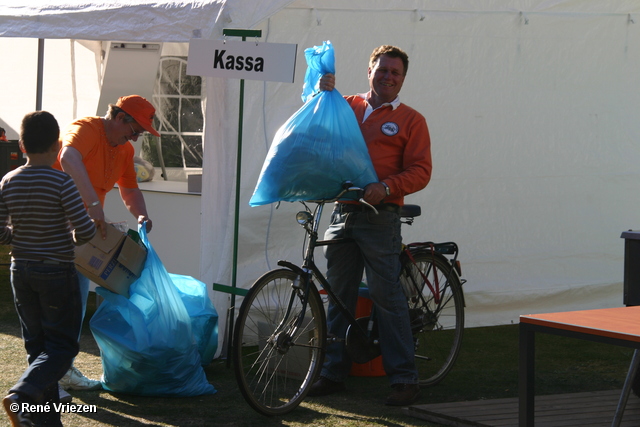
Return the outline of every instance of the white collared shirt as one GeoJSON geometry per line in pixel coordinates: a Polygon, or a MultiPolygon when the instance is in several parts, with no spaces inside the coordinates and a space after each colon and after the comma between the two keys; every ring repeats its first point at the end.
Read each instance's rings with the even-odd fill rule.
{"type": "MultiPolygon", "coordinates": [[[[361,93],[356,95],[367,101],[367,107],[364,113],[363,120],[363,124],[369,116],[374,110],[372,106],[368,103],[368,96],[370,92],[366,92],[368,93],[361,93]]],[[[395,110],[400,104],[399,96],[397,96],[394,100],[388,103],[386,103],[382,104],[379,108],[389,105],[395,110]]]]}

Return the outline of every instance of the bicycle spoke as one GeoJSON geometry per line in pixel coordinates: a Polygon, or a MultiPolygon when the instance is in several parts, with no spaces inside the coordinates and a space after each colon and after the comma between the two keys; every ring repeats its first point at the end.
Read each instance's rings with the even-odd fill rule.
{"type": "Polygon", "coordinates": [[[454,274],[448,261],[441,255],[425,251],[413,253],[413,262],[406,256],[403,263],[401,282],[408,298],[414,333],[416,365],[419,371],[420,385],[434,385],[443,380],[454,364],[460,349],[464,323],[464,304],[461,286],[458,276],[454,274]],[[438,298],[435,298],[434,292],[438,292],[438,298]]]}
{"type": "Polygon", "coordinates": [[[235,332],[233,351],[234,368],[240,389],[247,402],[257,411],[266,415],[277,415],[286,413],[297,407],[306,394],[308,388],[319,372],[324,352],[324,342],[326,334],[324,308],[316,288],[308,289],[306,304],[300,296],[305,293],[291,285],[299,280],[297,274],[289,270],[271,271],[258,280],[244,299],[238,315],[235,332]]]}

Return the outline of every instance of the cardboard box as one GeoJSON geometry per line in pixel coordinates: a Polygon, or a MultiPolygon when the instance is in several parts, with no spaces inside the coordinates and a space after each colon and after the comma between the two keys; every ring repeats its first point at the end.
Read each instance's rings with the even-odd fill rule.
{"type": "Polygon", "coordinates": [[[144,267],[147,251],[143,244],[135,240],[129,235],[107,223],[107,239],[103,240],[99,231],[92,240],[81,246],[76,247],[75,254],[75,260],[76,268],[84,275],[97,284],[128,298],[129,294],[129,287],[140,275],[144,267]]]}

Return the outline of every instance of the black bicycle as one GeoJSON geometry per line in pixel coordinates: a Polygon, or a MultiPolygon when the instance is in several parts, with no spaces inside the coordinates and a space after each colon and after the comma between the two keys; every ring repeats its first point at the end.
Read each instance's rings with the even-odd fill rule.
{"type": "MultiPolygon", "coordinates": [[[[313,261],[316,247],[344,243],[346,239],[318,240],[318,229],[324,206],[341,199],[349,192],[357,192],[359,201],[376,210],[362,199],[363,190],[345,183],[343,191],[333,199],[302,202],[306,209],[297,213],[296,220],[306,231],[303,263],[299,266],[287,261],[278,261],[280,268],[265,273],[250,288],[241,305],[235,325],[232,354],[236,377],[243,396],[252,408],[265,415],[280,415],[290,412],[298,406],[306,396],[309,388],[318,377],[322,366],[327,340],[345,339],[348,353],[355,363],[366,363],[381,354],[375,321],[375,305],[370,316],[356,319],[333,292],[329,283],[313,261]],[[351,323],[346,337],[327,337],[325,307],[319,291],[318,283],[351,323]]],[[[464,326],[464,300],[457,244],[451,242],[441,243],[421,242],[404,245],[400,257],[402,266],[400,279],[407,298],[415,346],[415,354],[421,386],[434,385],[441,381],[452,368],[460,350],[464,326]]],[[[420,206],[404,205],[400,213],[403,223],[410,225],[421,212],[420,206]]]]}

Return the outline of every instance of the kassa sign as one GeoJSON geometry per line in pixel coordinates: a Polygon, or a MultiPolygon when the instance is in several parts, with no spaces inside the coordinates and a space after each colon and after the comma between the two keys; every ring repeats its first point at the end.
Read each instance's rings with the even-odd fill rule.
{"type": "Polygon", "coordinates": [[[251,41],[230,41],[199,39],[191,39],[189,46],[189,53],[187,67],[187,74],[192,75],[284,82],[290,83],[294,81],[297,44],[262,43],[251,41]]]}

